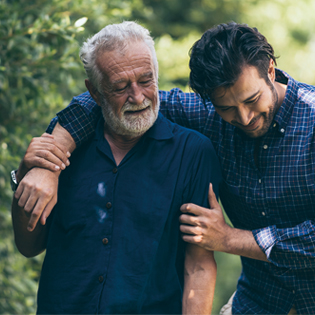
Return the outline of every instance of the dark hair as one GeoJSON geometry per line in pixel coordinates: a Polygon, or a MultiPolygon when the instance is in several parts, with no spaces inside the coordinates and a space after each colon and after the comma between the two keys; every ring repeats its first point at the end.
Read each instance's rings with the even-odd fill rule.
{"type": "Polygon", "coordinates": [[[190,88],[201,96],[204,101],[213,99],[214,94],[216,89],[220,87],[227,88],[231,86],[236,82],[240,75],[244,65],[250,65],[256,67],[261,77],[265,79],[267,83],[269,82],[268,75],[268,71],[270,59],[276,63],[276,59],[273,48],[262,34],[260,34],[256,28],[251,28],[245,24],[239,24],[233,22],[226,24],[221,24],[206,31],[201,38],[193,46],[190,51],[190,88]]]}

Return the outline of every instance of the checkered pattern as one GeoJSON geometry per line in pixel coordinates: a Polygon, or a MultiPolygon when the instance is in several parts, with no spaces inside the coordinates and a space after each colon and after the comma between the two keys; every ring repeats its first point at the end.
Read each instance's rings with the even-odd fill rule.
{"type": "MultiPolygon", "coordinates": [[[[235,227],[252,231],[255,238],[260,247],[266,254],[271,263],[242,258],[243,268],[233,304],[233,314],[283,314],[288,313],[293,304],[299,314],[315,314],[315,171],[315,144],[314,139],[315,113],[315,87],[298,82],[281,70],[276,70],[278,81],[287,84],[286,96],[267,134],[260,138],[259,163],[257,168],[254,161],[254,149],[256,140],[246,137],[243,133],[221,119],[216,113],[210,103],[204,104],[194,93],[184,93],[175,88],[169,92],[160,91],[161,111],[165,116],[179,124],[199,131],[211,139],[220,160],[224,181],[220,191],[220,197],[226,211],[235,227]]],[[[93,131],[96,117],[101,113],[87,92],[72,100],[70,107],[57,115],[60,122],[72,134],[78,145],[86,140],[93,131]]]]}
{"type": "Polygon", "coordinates": [[[90,95],[88,91],[76,97],[74,97],[70,104],[63,110],[57,114],[57,117],[53,118],[51,122],[46,131],[48,133],[52,133],[57,121],[71,134],[76,143],[77,147],[78,147],[89,139],[94,135],[96,124],[100,115],[102,115],[100,107],[97,105],[90,95]],[[82,106],[78,106],[78,104],[82,104],[82,106]]]}

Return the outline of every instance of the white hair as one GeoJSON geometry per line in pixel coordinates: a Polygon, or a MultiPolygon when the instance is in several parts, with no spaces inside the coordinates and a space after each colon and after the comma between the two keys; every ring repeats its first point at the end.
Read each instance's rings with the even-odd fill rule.
{"type": "Polygon", "coordinates": [[[135,22],[129,21],[125,21],[121,23],[108,25],[92,37],[86,40],[83,44],[80,51],[80,57],[84,65],[85,70],[88,77],[93,86],[99,91],[102,80],[102,74],[97,66],[96,61],[99,52],[118,50],[123,51],[125,50],[128,43],[135,41],[142,41],[147,45],[151,52],[155,70],[156,80],[158,77],[158,63],[154,46],[154,42],[148,30],[135,22]]]}

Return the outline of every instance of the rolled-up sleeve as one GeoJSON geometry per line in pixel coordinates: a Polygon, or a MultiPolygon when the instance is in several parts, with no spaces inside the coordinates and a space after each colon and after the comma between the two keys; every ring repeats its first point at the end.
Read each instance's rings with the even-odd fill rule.
{"type": "Polygon", "coordinates": [[[275,226],[271,226],[264,228],[255,230],[252,232],[257,243],[266,255],[269,261],[279,267],[284,267],[294,269],[315,268],[315,226],[314,222],[309,220],[291,228],[285,228],[279,229],[275,226]]]}

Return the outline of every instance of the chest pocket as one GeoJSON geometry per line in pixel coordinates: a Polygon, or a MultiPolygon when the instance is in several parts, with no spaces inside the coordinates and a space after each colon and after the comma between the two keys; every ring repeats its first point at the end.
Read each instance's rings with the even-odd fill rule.
{"type": "Polygon", "coordinates": [[[83,182],[75,179],[68,178],[60,182],[58,193],[58,202],[55,209],[58,220],[57,224],[60,224],[63,228],[67,230],[81,226],[82,227],[86,226],[86,221],[89,215],[91,215],[92,210],[91,208],[93,204],[92,201],[93,198],[91,188],[91,179],[85,179],[83,182]]]}

